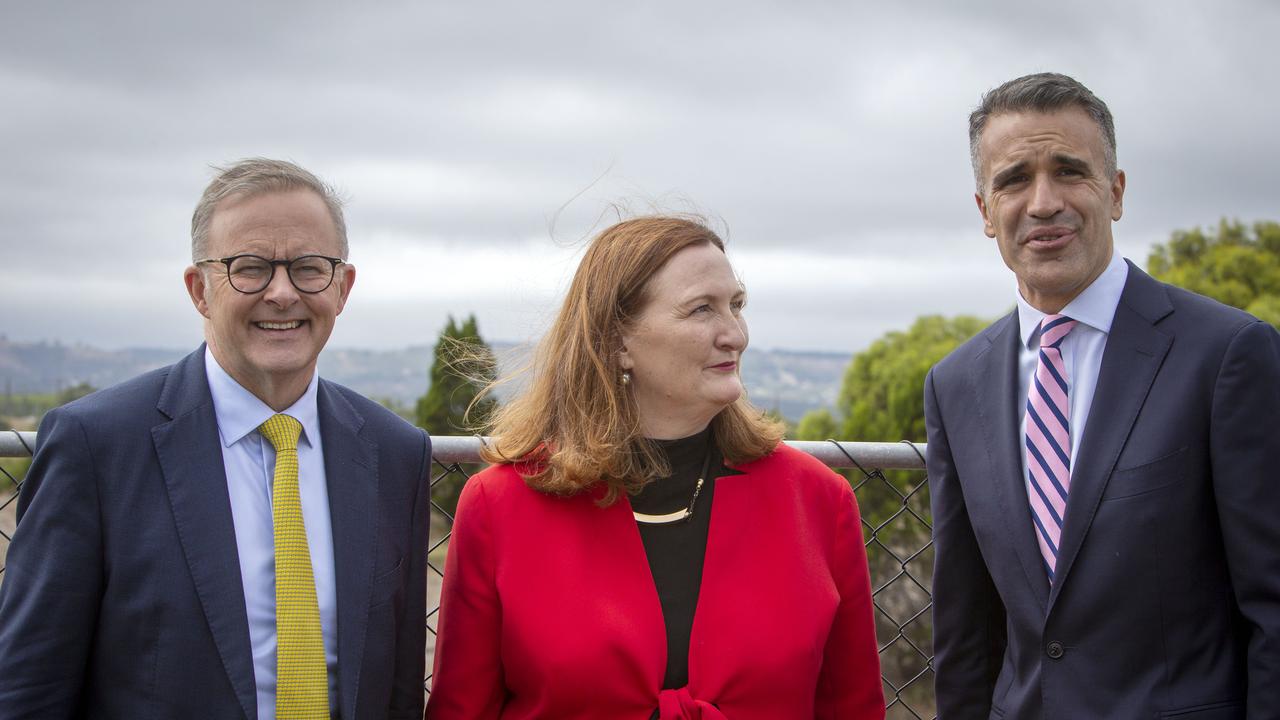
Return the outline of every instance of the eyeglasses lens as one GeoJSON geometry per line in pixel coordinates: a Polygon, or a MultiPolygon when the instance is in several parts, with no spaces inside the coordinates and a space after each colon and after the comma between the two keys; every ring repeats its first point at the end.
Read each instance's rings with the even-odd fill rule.
{"type": "MultiPolygon", "coordinates": [[[[240,256],[232,260],[228,266],[228,275],[233,288],[244,293],[256,293],[266,288],[272,280],[274,268],[272,262],[254,256],[240,256]]],[[[334,266],[329,260],[318,256],[302,256],[289,262],[287,269],[291,281],[298,290],[310,293],[319,292],[327,288],[332,280],[334,266]]]]}

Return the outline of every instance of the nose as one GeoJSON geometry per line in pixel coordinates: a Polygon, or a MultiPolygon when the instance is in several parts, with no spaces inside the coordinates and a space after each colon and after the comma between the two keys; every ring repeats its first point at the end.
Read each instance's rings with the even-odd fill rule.
{"type": "Polygon", "coordinates": [[[1062,210],[1064,206],[1062,194],[1052,178],[1037,175],[1030,189],[1030,196],[1027,206],[1027,212],[1030,216],[1042,219],[1050,218],[1062,210]]]}
{"type": "Polygon", "coordinates": [[[729,315],[723,324],[717,338],[717,344],[722,349],[740,353],[745,349],[749,341],[748,331],[745,318],[740,315],[729,315]]]}
{"type": "Polygon", "coordinates": [[[299,300],[299,294],[289,277],[287,267],[282,265],[272,266],[272,278],[263,292],[264,301],[274,305],[281,309],[286,309],[299,300]]]}

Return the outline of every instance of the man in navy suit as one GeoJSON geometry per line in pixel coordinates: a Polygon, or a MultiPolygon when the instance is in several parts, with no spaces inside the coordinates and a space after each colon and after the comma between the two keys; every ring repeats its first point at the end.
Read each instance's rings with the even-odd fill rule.
{"type": "Polygon", "coordinates": [[[1014,79],[987,94],[969,121],[978,206],[986,230],[1017,279],[1017,308],[939,362],[926,379],[925,400],[936,556],[934,580],[936,691],[940,719],[994,718],[1086,720],[1280,718],[1280,338],[1274,328],[1240,311],[1155,280],[1113,252],[1112,223],[1121,219],[1126,178],[1116,167],[1114,128],[1109,109],[1083,85],[1064,75],[1044,73],[1014,79]]]}
{"type": "Polygon", "coordinates": [[[356,393],[316,377],[316,361],[354,284],[340,202],[326,184],[292,163],[251,158],[222,170],[205,191],[192,219],[193,263],[183,275],[193,303],[204,319],[206,344],[179,362],[50,412],[40,426],[37,451],[19,499],[17,525],[0,594],[0,716],[7,718],[274,718],[306,717],[422,718],[430,442],[424,433],[356,393]],[[296,447],[271,437],[265,422],[282,418],[297,434],[296,447]],[[284,525],[295,531],[296,544],[277,546],[284,525]],[[291,609],[277,622],[278,601],[291,609]],[[293,515],[277,521],[272,510],[293,515]]]}

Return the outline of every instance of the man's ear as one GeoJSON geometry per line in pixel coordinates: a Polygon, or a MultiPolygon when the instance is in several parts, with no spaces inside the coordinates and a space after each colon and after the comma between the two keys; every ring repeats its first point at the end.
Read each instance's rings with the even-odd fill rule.
{"type": "Polygon", "coordinates": [[[356,279],[356,269],[354,265],[344,263],[340,268],[341,277],[337,281],[339,292],[339,297],[337,310],[337,314],[340,314],[344,308],[356,279]]]}
{"type": "Polygon", "coordinates": [[[1117,170],[1116,177],[1112,180],[1111,189],[1113,206],[1112,213],[1112,220],[1116,221],[1120,220],[1123,213],[1123,196],[1126,185],[1126,177],[1123,170],[1117,170]]]}
{"type": "Polygon", "coordinates": [[[996,238],[996,233],[995,228],[989,216],[988,209],[982,194],[976,193],[974,197],[982,218],[984,226],[984,233],[990,238],[996,238]]]}
{"type": "Polygon", "coordinates": [[[206,297],[208,288],[205,275],[201,269],[193,265],[187,267],[183,274],[184,283],[195,308],[206,319],[210,318],[208,303],[206,297]]]}

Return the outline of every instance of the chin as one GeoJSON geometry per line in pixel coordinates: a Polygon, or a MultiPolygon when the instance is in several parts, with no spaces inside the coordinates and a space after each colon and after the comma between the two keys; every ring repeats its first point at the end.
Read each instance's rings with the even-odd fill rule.
{"type": "Polygon", "coordinates": [[[251,359],[259,371],[270,375],[283,376],[306,372],[312,367],[316,357],[303,349],[280,349],[275,349],[255,354],[251,359]]]}
{"type": "Polygon", "coordinates": [[[713,394],[712,401],[718,405],[722,410],[737,401],[743,395],[743,391],[740,385],[735,384],[734,388],[726,388],[713,394]]]}

